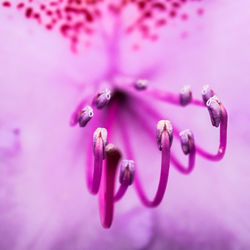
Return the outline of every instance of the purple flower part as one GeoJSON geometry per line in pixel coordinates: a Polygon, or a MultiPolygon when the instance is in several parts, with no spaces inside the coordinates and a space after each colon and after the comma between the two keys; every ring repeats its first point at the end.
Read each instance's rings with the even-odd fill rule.
{"type": "Polygon", "coordinates": [[[201,94],[202,92],[202,97],[205,105],[209,99],[215,95],[214,91],[213,91],[209,85],[204,85],[206,86],[203,86],[202,90],[201,94]]]}
{"type": "MultiPolygon", "coordinates": [[[[249,4],[249,0],[237,1],[187,1],[179,7],[175,4],[172,11],[172,1],[162,5],[153,5],[127,1],[126,7],[119,8],[110,1],[96,2],[98,4],[84,6],[85,12],[78,11],[83,6],[77,2],[71,1],[67,9],[65,1],[41,3],[37,1],[2,1],[0,10],[1,32],[0,50],[1,58],[0,88],[1,97],[0,118],[2,134],[11,133],[12,129],[17,127],[19,134],[1,141],[0,190],[0,244],[2,249],[143,249],[206,249],[249,249],[249,244],[249,197],[245,191],[249,189],[249,131],[249,84],[249,4]],[[68,121],[72,112],[85,96],[89,105],[98,88],[98,82],[114,76],[118,71],[135,79],[141,78],[149,80],[150,84],[165,93],[171,91],[178,94],[171,100],[179,102],[179,89],[187,82],[192,82],[193,95],[198,97],[203,83],[210,83],[229,112],[229,143],[225,158],[219,163],[211,163],[197,157],[196,167],[190,176],[181,176],[176,170],[171,171],[167,194],[158,210],[138,208],[138,199],[130,189],[116,208],[116,218],[110,231],[105,232],[100,228],[96,200],[88,194],[83,178],[84,156],[91,146],[94,129],[107,126],[103,113],[95,112],[95,117],[84,131],[79,128],[68,128],[68,121]],[[58,6],[60,11],[53,25],[49,25],[58,6]],[[118,23],[109,20],[118,17],[122,17],[118,23]],[[88,14],[90,10],[97,13],[95,18],[88,14]],[[113,27],[120,27],[112,37],[113,27]],[[165,16],[167,20],[157,20],[161,15],[165,16]],[[76,23],[84,19],[84,25],[76,23]],[[94,127],[95,120],[101,123],[94,127]],[[68,49],[67,40],[72,46],[68,49]]],[[[126,118],[130,141],[138,160],[137,169],[148,193],[153,194],[157,185],[157,167],[160,163],[156,156],[159,152],[143,127],[135,118],[121,109],[118,113],[126,118]]],[[[162,113],[161,119],[168,119],[181,130],[188,127],[195,133],[196,141],[212,151],[216,146],[217,138],[205,112],[190,106],[182,110],[150,99],[150,105],[162,113]]],[[[154,131],[158,119],[148,118],[146,125],[154,131]]],[[[133,102],[137,115],[148,113],[139,107],[141,103],[133,102]]],[[[179,156],[180,145],[174,141],[171,151],[179,156]]],[[[120,135],[114,132],[111,138],[120,147],[120,135]]],[[[126,107],[130,103],[125,101],[122,106],[126,107]]],[[[115,124],[114,131],[120,128],[115,124]]]]}
{"type": "Polygon", "coordinates": [[[192,132],[188,129],[186,130],[185,130],[181,132],[180,131],[180,136],[181,146],[184,153],[185,154],[189,154],[192,149],[194,146],[194,137],[192,132]]]}
{"type": "Polygon", "coordinates": [[[184,106],[185,106],[191,102],[192,100],[192,96],[191,87],[187,85],[188,86],[184,86],[181,90],[180,97],[180,104],[184,106]]]}
{"type": "Polygon", "coordinates": [[[207,105],[211,120],[213,126],[218,127],[220,125],[222,114],[221,108],[221,104],[219,100],[216,96],[210,97],[206,104],[206,107],[207,105]]]}
{"type": "Polygon", "coordinates": [[[111,98],[111,91],[108,89],[106,89],[102,91],[97,94],[97,96],[96,96],[94,101],[97,108],[100,109],[104,108],[109,102],[111,98]]]}
{"type": "Polygon", "coordinates": [[[162,120],[157,123],[157,127],[156,134],[158,147],[161,151],[162,147],[162,136],[163,132],[167,132],[167,133],[169,137],[169,142],[171,146],[173,139],[173,128],[170,122],[171,121],[166,120],[162,120]]]}
{"type": "Polygon", "coordinates": [[[127,186],[132,184],[134,179],[135,169],[135,165],[134,161],[130,160],[122,160],[120,168],[120,175],[119,179],[121,184],[127,186]]]}
{"type": "Polygon", "coordinates": [[[108,141],[107,130],[104,128],[97,128],[94,133],[93,136],[93,149],[94,153],[96,152],[97,148],[97,142],[99,139],[102,140],[103,147],[102,150],[104,154],[105,148],[105,147],[108,143],[108,141]]]}
{"type": "Polygon", "coordinates": [[[148,81],[144,79],[140,79],[136,81],[135,82],[134,87],[138,90],[145,90],[146,89],[148,85],[148,81]]]}
{"type": "Polygon", "coordinates": [[[86,107],[82,109],[79,115],[79,118],[78,119],[80,127],[85,127],[92,118],[93,118],[94,114],[93,110],[90,106],[86,106],[86,107]]]}

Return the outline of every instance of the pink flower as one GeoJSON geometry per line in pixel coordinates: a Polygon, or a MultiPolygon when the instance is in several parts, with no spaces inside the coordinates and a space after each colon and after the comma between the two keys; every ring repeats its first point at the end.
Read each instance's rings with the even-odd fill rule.
{"type": "Polygon", "coordinates": [[[245,124],[249,116],[247,107],[248,80],[250,35],[248,31],[249,17],[248,13],[249,3],[243,0],[240,4],[233,1],[79,1],[50,1],[44,2],[34,1],[2,1],[0,11],[1,31],[0,50],[0,91],[1,95],[0,130],[0,249],[143,249],[243,249],[249,247],[249,235],[250,225],[248,221],[249,199],[246,194],[248,187],[248,129],[245,124]],[[229,115],[229,143],[225,157],[220,163],[208,161],[221,159],[225,152],[227,116],[225,106],[229,115]],[[120,184],[114,175],[121,159],[120,184]],[[214,95],[205,84],[210,84],[221,102],[214,95]],[[113,203],[121,198],[119,202],[115,204],[114,221],[112,217],[113,203]],[[99,199],[89,194],[88,189],[94,194],[98,193],[99,199]],[[111,230],[103,230],[101,226],[110,227],[113,221],[111,230]],[[101,224],[99,218],[98,201],[100,206],[101,224]],[[85,183],[85,169],[89,171],[85,183]],[[93,165],[97,171],[92,175],[93,165]],[[203,101],[200,93],[203,88],[203,101]],[[159,206],[155,209],[145,208],[159,206]]]}

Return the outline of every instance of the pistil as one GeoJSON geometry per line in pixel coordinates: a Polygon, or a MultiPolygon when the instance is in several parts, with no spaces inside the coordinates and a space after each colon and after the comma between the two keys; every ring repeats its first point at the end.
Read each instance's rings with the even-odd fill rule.
{"type": "Polygon", "coordinates": [[[107,146],[105,151],[106,155],[105,165],[104,166],[102,178],[101,187],[99,194],[99,201],[100,217],[102,225],[105,228],[109,228],[111,225],[113,220],[114,204],[114,197],[115,179],[116,171],[118,167],[118,164],[121,158],[121,152],[113,145],[111,144],[107,145],[107,146]]]}

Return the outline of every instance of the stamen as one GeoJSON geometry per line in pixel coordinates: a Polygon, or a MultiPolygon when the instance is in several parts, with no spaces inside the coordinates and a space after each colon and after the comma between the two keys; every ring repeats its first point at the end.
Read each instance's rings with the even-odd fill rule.
{"type": "Polygon", "coordinates": [[[192,93],[189,87],[187,86],[182,89],[182,93],[181,94],[177,94],[170,92],[168,92],[150,87],[150,89],[148,86],[144,88],[141,87],[141,83],[142,81],[149,82],[146,80],[139,80],[134,83],[135,84],[130,84],[125,81],[124,80],[124,84],[117,84],[118,88],[119,88],[123,91],[124,91],[133,96],[139,97],[137,91],[135,93],[134,89],[139,90],[143,89],[145,95],[160,101],[167,102],[174,105],[180,105],[184,106],[189,103],[198,106],[204,107],[204,105],[203,101],[197,99],[193,99],[192,97],[192,93]]]}
{"type": "Polygon", "coordinates": [[[178,160],[172,153],[171,156],[171,160],[172,162],[179,171],[183,174],[189,174],[193,169],[195,165],[195,152],[196,152],[195,148],[194,137],[192,132],[188,129],[187,129],[179,133],[180,137],[181,146],[183,151],[183,152],[185,155],[189,155],[188,163],[188,167],[186,167],[178,161],[178,160]]]}
{"type": "Polygon", "coordinates": [[[82,109],[79,115],[78,121],[80,126],[81,127],[85,127],[90,120],[91,120],[94,115],[93,109],[89,106],[86,106],[86,107],[82,109]]]}
{"type": "MultiPolygon", "coordinates": [[[[154,207],[158,206],[161,202],[164,196],[166,189],[168,180],[170,163],[170,155],[171,127],[168,121],[160,121],[157,126],[157,143],[161,151],[161,171],[160,178],[157,190],[155,195],[152,201],[148,199],[143,189],[138,173],[135,176],[135,187],[140,199],[145,206],[150,207],[154,207]],[[159,143],[158,138],[161,138],[159,143]]],[[[122,129],[122,137],[126,152],[129,158],[135,159],[130,144],[128,139],[127,141],[128,135],[127,128],[124,120],[120,121],[120,126],[122,129]]]]}
{"type": "Polygon", "coordinates": [[[107,137],[107,130],[104,128],[97,128],[94,133],[93,136],[93,148],[94,154],[100,149],[98,148],[100,140],[102,143],[102,148],[100,148],[103,152],[103,159],[104,157],[104,152],[105,146],[106,146],[108,142],[107,137]]]}
{"type": "Polygon", "coordinates": [[[141,79],[137,80],[134,84],[135,89],[140,90],[145,90],[146,89],[148,85],[148,81],[144,79],[141,79]]]}
{"type": "Polygon", "coordinates": [[[166,120],[162,120],[158,122],[157,127],[157,134],[156,132],[157,140],[157,144],[159,149],[162,150],[162,134],[166,131],[168,134],[169,138],[170,146],[172,145],[173,137],[173,129],[171,124],[170,121],[166,120]]]}
{"type": "Polygon", "coordinates": [[[91,165],[88,165],[88,185],[89,191],[93,194],[97,194],[99,190],[101,180],[102,170],[103,160],[105,156],[105,147],[107,144],[107,132],[105,128],[97,128],[93,136],[93,142],[94,160],[93,179],[91,176],[91,165]]]}
{"type": "Polygon", "coordinates": [[[205,105],[206,105],[207,101],[216,94],[214,92],[209,85],[205,85],[204,87],[203,85],[202,94],[202,98],[205,105]]]}
{"type": "Polygon", "coordinates": [[[188,129],[185,130],[181,132],[180,133],[180,137],[181,145],[183,152],[185,155],[189,154],[192,149],[194,146],[194,137],[192,132],[188,129]]]}
{"type": "Polygon", "coordinates": [[[111,225],[113,220],[114,202],[114,194],[115,178],[116,172],[121,155],[120,151],[111,144],[107,144],[105,151],[106,157],[106,161],[104,166],[101,184],[101,188],[99,194],[99,201],[100,217],[102,225],[105,228],[110,228],[111,225]]]}
{"type": "Polygon", "coordinates": [[[82,109],[86,104],[87,102],[87,98],[84,99],[79,103],[74,111],[71,116],[70,121],[70,126],[75,126],[78,122],[79,118],[79,114],[82,109]]]}
{"type": "Polygon", "coordinates": [[[134,179],[135,169],[135,165],[133,160],[124,160],[121,162],[120,173],[120,177],[119,179],[121,184],[124,185],[128,186],[132,184],[134,179]]]}
{"type": "Polygon", "coordinates": [[[97,109],[101,109],[105,107],[109,102],[111,98],[111,91],[108,89],[106,89],[98,93],[94,100],[95,104],[97,108],[97,109]]]}
{"type": "MultiPolygon", "coordinates": [[[[209,160],[214,161],[218,161],[222,159],[224,155],[226,150],[227,138],[227,127],[228,117],[227,112],[225,108],[222,104],[220,104],[221,112],[220,133],[220,144],[218,150],[216,154],[212,154],[206,151],[202,148],[201,147],[196,145],[196,152],[201,156],[209,160]]],[[[139,107],[145,111],[146,110],[149,115],[154,119],[158,119],[162,116],[161,115],[149,105],[145,102],[140,99],[142,98],[136,98],[136,103],[140,103],[139,107]]],[[[140,121],[143,128],[150,132],[150,130],[145,122],[142,121],[144,120],[142,116],[140,116],[140,112],[137,112],[135,115],[132,107],[129,107],[129,111],[136,117],[140,119],[137,119],[140,121]]],[[[175,129],[173,132],[174,135],[178,137],[179,132],[177,131],[180,131],[175,125],[175,129]]]]}
{"type": "Polygon", "coordinates": [[[211,120],[213,126],[218,127],[220,125],[221,119],[221,103],[217,97],[215,96],[214,96],[210,98],[209,99],[206,104],[207,105],[211,120]]]}
{"type": "Polygon", "coordinates": [[[75,108],[72,114],[71,113],[70,122],[70,126],[74,126],[78,124],[79,122],[79,115],[82,110],[85,107],[91,102],[93,94],[93,90],[95,93],[96,89],[96,83],[94,82],[91,86],[91,87],[86,88],[85,86],[81,91],[83,94],[82,98],[78,104],[75,108]]]}
{"type": "MultiPolygon", "coordinates": [[[[190,147],[190,148],[190,152],[188,162],[188,167],[183,166],[174,155],[172,152],[171,156],[171,160],[174,165],[177,169],[179,171],[184,174],[188,174],[193,170],[195,163],[196,148],[194,143],[193,141],[193,146],[194,147],[190,147]]],[[[151,129],[148,125],[147,121],[146,120],[143,116],[140,116],[140,112],[134,112],[133,108],[130,105],[129,109],[130,113],[135,117],[136,117],[139,122],[141,123],[141,125],[146,131],[148,133],[151,135],[151,129]]],[[[148,115],[149,113],[152,118],[156,119],[160,117],[160,114],[158,113],[145,103],[140,100],[140,107],[143,107],[144,111],[146,108],[148,115]]],[[[174,128],[176,129],[172,133],[176,136],[179,134],[178,129],[174,128]]],[[[192,145],[192,143],[190,143],[190,146],[192,145]]],[[[192,138],[191,136],[190,140],[192,138]]]]}
{"type": "Polygon", "coordinates": [[[125,194],[128,188],[128,185],[123,185],[121,184],[114,198],[114,201],[117,202],[120,200],[121,200],[121,199],[125,194]]]}
{"type": "Polygon", "coordinates": [[[119,177],[120,182],[120,186],[115,196],[115,200],[116,202],[120,200],[125,194],[127,190],[128,186],[132,184],[134,179],[135,171],[135,166],[134,161],[130,160],[122,160],[120,168],[120,179],[119,177]]]}
{"type": "MultiPolygon", "coordinates": [[[[94,132],[93,139],[94,162],[93,177],[93,182],[91,182],[92,174],[92,169],[88,168],[88,183],[91,193],[96,194],[99,190],[99,205],[101,222],[104,228],[109,228],[113,222],[114,202],[119,201],[125,194],[129,186],[135,178],[135,187],[140,199],[145,206],[150,207],[156,207],[161,203],[167,187],[170,165],[170,160],[181,173],[188,174],[193,170],[195,162],[196,150],[193,133],[188,129],[183,131],[178,135],[178,129],[173,130],[171,123],[167,120],[160,120],[157,124],[156,136],[158,148],[161,152],[161,172],[157,190],[153,200],[149,200],[141,184],[138,174],[135,175],[135,162],[131,160],[123,160],[120,169],[120,187],[115,195],[115,177],[121,155],[120,151],[111,144],[107,145],[107,131],[108,129],[110,135],[114,121],[117,117],[118,107],[120,103],[116,99],[108,106],[107,129],[99,128],[94,132]],[[183,153],[188,156],[188,167],[183,166],[173,154],[170,156],[170,150],[173,140],[173,135],[179,137],[183,153]],[[102,165],[104,157],[106,157],[105,165],[102,172],[102,165]]],[[[217,97],[214,95],[207,100],[206,105],[208,109],[213,127],[220,127],[220,144],[219,149],[216,155],[212,155],[201,148],[197,147],[197,152],[202,156],[210,160],[218,160],[223,157],[226,149],[227,133],[227,112],[217,97]]],[[[127,130],[126,121],[121,117],[119,120],[124,144],[127,156],[131,159],[135,159],[131,147],[127,130]]],[[[179,105],[186,106],[189,102],[200,106],[204,106],[202,101],[192,100],[192,93],[189,86],[185,86],[182,90],[179,96],[179,105]]],[[[129,98],[137,103],[142,110],[148,114],[150,118],[158,119],[162,116],[150,106],[150,105],[134,95],[129,98]]],[[[146,120],[136,108],[136,111],[130,101],[126,107],[141,124],[146,131],[151,134],[151,128],[146,120]]],[[[93,110],[90,106],[86,106],[81,112],[79,116],[79,125],[85,127],[93,115],[93,110]]],[[[108,90],[105,91],[95,98],[97,108],[103,108],[108,102],[104,101],[111,97],[102,99],[105,94],[108,90]]],[[[203,101],[210,95],[215,94],[206,87],[202,94],[203,101]]],[[[144,88],[139,84],[137,88],[135,83],[134,88],[140,90],[144,88]]],[[[137,92],[133,89],[131,91],[131,85],[129,92],[137,92]]],[[[176,101],[176,95],[173,97],[172,101],[176,101]]],[[[92,164],[87,164],[89,168],[92,164]]]]}
{"type": "Polygon", "coordinates": [[[192,101],[192,94],[190,86],[184,86],[181,91],[180,94],[180,103],[182,106],[186,106],[188,104],[192,101]]]}
{"type": "Polygon", "coordinates": [[[197,153],[201,155],[203,157],[209,160],[216,161],[221,160],[225,154],[227,141],[227,129],[228,117],[227,112],[223,105],[220,102],[220,142],[218,150],[216,154],[212,154],[205,151],[205,150],[198,146],[196,146],[197,153]]]}

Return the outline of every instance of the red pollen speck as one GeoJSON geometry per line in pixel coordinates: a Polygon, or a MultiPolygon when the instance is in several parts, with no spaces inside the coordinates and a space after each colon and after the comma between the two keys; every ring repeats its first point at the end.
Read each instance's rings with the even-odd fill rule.
{"type": "Polygon", "coordinates": [[[153,41],[158,40],[151,37],[155,37],[154,34],[159,32],[160,29],[154,30],[157,28],[165,29],[167,23],[171,24],[179,20],[183,20],[188,21],[190,14],[188,13],[183,13],[184,6],[185,6],[192,2],[197,2],[196,9],[200,7],[200,3],[204,0],[122,0],[122,8],[127,9],[124,7],[131,5],[135,5],[137,8],[138,16],[134,23],[127,27],[126,28],[127,33],[139,32],[143,38],[153,41]],[[146,24],[147,29],[143,28],[146,24]]]}
{"type": "Polygon", "coordinates": [[[176,11],[172,10],[171,12],[170,10],[169,16],[172,18],[176,17],[177,14],[176,11]]]}
{"type": "Polygon", "coordinates": [[[138,6],[140,9],[144,9],[146,5],[147,4],[143,1],[139,1],[141,2],[138,2],[138,6]]]}
{"type": "Polygon", "coordinates": [[[40,5],[40,9],[43,10],[47,9],[46,8],[46,6],[44,5],[40,5]]]}
{"type": "MultiPolygon", "coordinates": [[[[193,12],[184,7],[190,3],[192,3],[196,15],[203,16],[204,10],[201,5],[202,0],[119,0],[115,1],[97,0],[42,0],[38,1],[30,0],[18,0],[15,6],[23,14],[25,18],[35,21],[48,30],[54,30],[58,31],[71,42],[72,48],[76,51],[77,44],[81,42],[83,46],[86,41],[91,41],[90,37],[98,32],[102,18],[106,19],[123,18],[123,13],[130,10],[131,5],[135,11],[135,18],[132,18],[133,23],[130,23],[131,20],[122,20],[123,25],[119,28],[127,35],[134,33],[138,33],[141,37],[153,42],[158,39],[160,30],[167,29],[172,23],[176,23],[178,28],[178,20],[187,21],[193,12]]],[[[14,1],[8,0],[2,0],[2,7],[11,7],[14,1]]]]}
{"type": "Polygon", "coordinates": [[[156,22],[156,26],[162,26],[167,24],[165,23],[167,23],[165,19],[161,19],[156,22]]]}
{"type": "Polygon", "coordinates": [[[6,1],[2,3],[2,6],[7,7],[11,7],[11,3],[7,1],[6,1]]]}
{"type": "Polygon", "coordinates": [[[148,11],[144,13],[144,17],[147,18],[151,18],[152,16],[152,12],[150,11],[148,11]]]}
{"type": "Polygon", "coordinates": [[[27,18],[30,18],[32,14],[33,10],[33,9],[29,7],[29,8],[26,9],[25,14],[27,18]]]}
{"type": "Polygon", "coordinates": [[[22,9],[24,7],[24,3],[21,3],[17,4],[17,9],[22,9]]]}
{"type": "Polygon", "coordinates": [[[47,24],[46,27],[48,30],[51,30],[53,26],[51,24],[47,24]]]}
{"type": "Polygon", "coordinates": [[[172,3],[172,7],[175,8],[179,8],[180,6],[181,5],[177,2],[173,2],[175,3],[172,3]]]}
{"type": "Polygon", "coordinates": [[[154,3],[152,6],[152,8],[155,8],[160,10],[163,11],[167,8],[166,7],[164,4],[157,2],[159,3],[154,3]]]}
{"type": "Polygon", "coordinates": [[[45,13],[49,16],[51,16],[53,14],[52,11],[49,10],[45,13]]]}

